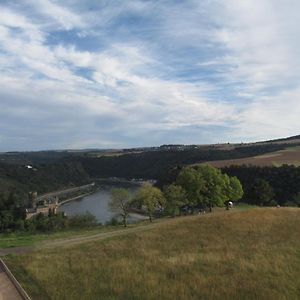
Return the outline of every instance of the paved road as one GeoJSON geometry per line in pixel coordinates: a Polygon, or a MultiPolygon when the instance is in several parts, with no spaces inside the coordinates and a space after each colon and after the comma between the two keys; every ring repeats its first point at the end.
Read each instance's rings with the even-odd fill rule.
{"type": "Polygon", "coordinates": [[[22,300],[22,298],[17,290],[5,273],[1,266],[0,267],[0,300],[22,300]]]}

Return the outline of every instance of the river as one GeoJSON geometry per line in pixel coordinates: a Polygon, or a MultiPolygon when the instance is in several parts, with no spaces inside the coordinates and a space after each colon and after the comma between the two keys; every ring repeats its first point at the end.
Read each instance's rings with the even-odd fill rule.
{"type": "MultiPolygon", "coordinates": [[[[112,187],[110,186],[102,186],[101,189],[92,194],[61,205],[58,210],[65,212],[68,216],[72,216],[84,213],[88,211],[96,217],[98,222],[104,223],[110,220],[116,215],[109,210],[108,204],[111,198],[110,194],[112,187]]],[[[141,215],[134,214],[130,214],[129,222],[134,222],[147,218],[141,215]]],[[[131,186],[128,191],[132,194],[135,192],[138,186],[131,186]]]]}

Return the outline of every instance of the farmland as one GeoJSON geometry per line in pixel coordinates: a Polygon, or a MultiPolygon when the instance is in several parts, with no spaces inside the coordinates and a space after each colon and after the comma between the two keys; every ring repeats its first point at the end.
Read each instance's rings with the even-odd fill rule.
{"type": "Polygon", "coordinates": [[[220,167],[220,168],[232,165],[243,165],[266,166],[272,166],[277,167],[281,166],[285,164],[289,165],[300,166],[300,148],[299,146],[293,147],[283,150],[277,151],[262,155],[251,157],[237,159],[233,159],[213,161],[205,162],[210,164],[215,167],[220,167]]]}
{"type": "Polygon", "coordinates": [[[149,230],[73,246],[33,252],[17,256],[9,256],[6,260],[16,276],[34,299],[238,299],[298,299],[300,295],[300,210],[296,208],[259,208],[250,210],[243,210],[221,211],[204,215],[176,218],[168,222],[161,222],[149,230]]]}

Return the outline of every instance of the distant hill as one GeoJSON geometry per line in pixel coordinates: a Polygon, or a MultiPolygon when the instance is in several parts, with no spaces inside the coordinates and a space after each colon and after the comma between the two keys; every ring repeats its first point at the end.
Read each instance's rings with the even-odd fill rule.
{"type": "Polygon", "coordinates": [[[299,136],[271,141],[255,143],[199,145],[163,145],[159,147],[109,150],[98,149],[76,151],[70,150],[27,152],[10,152],[0,154],[0,186],[2,193],[17,192],[26,200],[25,195],[30,191],[35,190],[41,193],[79,184],[83,184],[95,178],[103,178],[116,177],[130,179],[137,178],[158,180],[169,176],[169,172],[175,168],[180,168],[185,165],[209,162],[217,166],[226,166],[233,163],[244,164],[252,163],[260,165],[281,165],[285,163],[300,165],[300,149],[295,148],[288,153],[285,149],[292,146],[300,146],[299,136]]]}
{"type": "Polygon", "coordinates": [[[290,137],[277,139],[273,140],[269,140],[268,142],[286,142],[284,141],[289,142],[293,141],[297,142],[300,141],[300,135],[295,135],[297,136],[292,136],[290,137]]]}
{"type": "Polygon", "coordinates": [[[217,167],[224,167],[234,165],[242,165],[265,166],[272,166],[276,167],[284,165],[289,165],[300,166],[300,146],[294,146],[292,148],[290,144],[289,147],[285,144],[286,149],[268,153],[266,154],[255,156],[236,159],[220,160],[215,161],[211,161],[205,162],[217,167]]]}

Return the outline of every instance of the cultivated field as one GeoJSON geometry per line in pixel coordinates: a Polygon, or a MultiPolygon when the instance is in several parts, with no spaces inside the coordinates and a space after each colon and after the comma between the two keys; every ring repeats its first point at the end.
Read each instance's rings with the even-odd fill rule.
{"type": "Polygon", "coordinates": [[[300,166],[300,147],[294,147],[284,150],[278,151],[263,155],[253,157],[237,159],[222,160],[206,162],[215,167],[222,167],[234,165],[244,165],[267,166],[273,166],[278,167],[284,164],[291,165],[300,166]]]}
{"type": "Polygon", "coordinates": [[[160,223],[153,229],[66,248],[50,249],[19,256],[12,256],[6,259],[16,276],[34,299],[189,299],[300,299],[300,208],[258,208],[244,211],[233,210],[176,219],[172,222],[160,223]]]}

